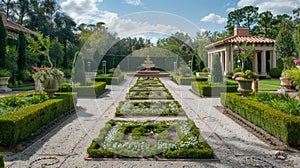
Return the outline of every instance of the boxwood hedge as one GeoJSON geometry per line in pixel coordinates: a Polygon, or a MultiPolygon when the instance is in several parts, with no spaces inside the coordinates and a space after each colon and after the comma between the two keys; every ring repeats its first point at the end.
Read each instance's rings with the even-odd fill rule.
{"type": "Polygon", "coordinates": [[[300,146],[300,117],[285,113],[279,110],[273,108],[266,104],[261,103],[254,100],[246,99],[248,98],[243,98],[240,94],[236,93],[221,93],[221,101],[222,105],[228,108],[233,111],[260,127],[267,131],[271,134],[283,141],[292,146],[300,146]]]}
{"type": "MultiPolygon", "coordinates": [[[[77,101],[75,93],[58,93],[55,98],[53,98],[44,102],[23,108],[15,112],[0,116],[0,145],[5,146],[12,146],[28,137],[39,128],[43,126],[56,118],[61,115],[72,110],[75,106],[77,101]]],[[[35,94],[34,92],[30,94],[35,94]]]]}
{"type": "Polygon", "coordinates": [[[192,85],[190,84],[194,81],[199,81],[200,83],[200,81],[204,82],[208,81],[208,77],[189,77],[175,76],[176,77],[172,76],[172,80],[174,81],[179,85],[192,85]]]}
{"type": "Polygon", "coordinates": [[[90,86],[74,86],[68,85],[60,86],[59,89],[60,92],[77,92],[78,97],[93,97],[98,96],[104,91],[106,87],[106,83],[104,82],[96,82],[94,85],[90,86]]]}
{"type": "Polygon", "coordinates": [[[213,84],[206,82],[192,82],[192,87],[193,91],[197,93],[201,96],[211,97],[216,96],[220,96],[220,93],[223,92],[237,92],[237,89],[238,85],[232,84],[232,83],[224,85],[222,84],[213,84]]]}
{"type": "Polygon", "coordinates": [[[124,75],[120,75],[118,76],[96,76],[95,78],[95,82],[107,82],[105,83],[109,85],[114,84],[120,84],[124,79],[124,75]]]}

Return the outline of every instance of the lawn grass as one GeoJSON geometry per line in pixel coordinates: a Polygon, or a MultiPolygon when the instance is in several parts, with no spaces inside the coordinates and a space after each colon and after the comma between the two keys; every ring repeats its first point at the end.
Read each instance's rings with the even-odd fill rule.
{"type": "Polygon", "coordinates": [[[265,80],[259,80],[258,83],[258,90],[265,91],[277,91],[280,87],[280,80],[278,79],[267,79],[265,80]]]}
{"type": "Polygon", "coordinates": [[[35,90],[35,86],[33,85],[25,85],[27,86],[23,86],[13,87],[12,90],[15,91],[24,91],[31,90],[35,90]]]}

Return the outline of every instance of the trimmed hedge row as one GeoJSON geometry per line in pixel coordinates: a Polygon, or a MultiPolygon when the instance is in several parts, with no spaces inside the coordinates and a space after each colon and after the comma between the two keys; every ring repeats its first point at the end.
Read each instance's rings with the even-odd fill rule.
{"type": "Polygon", "coordinates": [[[103,90],[105,90],[106,86],[106,83],[104,82],[96,82],[94,85],[90,86],[74,86],[68,85],[60,86],[59,88],[59,92],[77,92],[78,97],[91,97],[96,96],[96,97],[100,95],[103,90]]]}
{"type": "Polygon", "coordinates": [[[217,84],[212,84],[205,82],[192,82],[192,89],[201,96],[212,97],[216,96],[220,96],[220,93],[223,92],[237,92],[238,85],[232,84],[227,85],[217,84]]]}
{"type": "MultiPolygon", "coordinates": [[[[75,107],[77,101],[76,94],[72,93],[58,93],[55,98],[46,101],[38,104],[23,108],[13,113],[8,113],[10,114],[0,116],[0,145],[7,146],[11,145],[15,145],[16,143],[21,141],[28,137],[34,132],[41,127],[50,122],[59,116],[71,110],[75,107]]],[[[34,92],[30,94],[35,94],[34,92]]]]}
{"type": "Polygon", "coordinates": [[[172,80],[174,81],[179,85],[189,85],[194,81],[200,81],[204,82],[208,81],[208,77],[189,77],[175,76],[176,77],[172,76],[172,80]]]}
{"type": "Polygon", "coordinates": [[[300,146],[300,117],[285,113],[279,110],[273,108],[268,105],[252,100],[246,98],[242,98],[241,94],[235,93],[221,93],[221,104],[226,107],[233,111],[255,124],[262,128],[281,140],[292,146],[300,146]]]}
{"type": "Polygon", "coordinates": [[[118,76],[96,76],[95,78],[95,82],[107,82],[105,83],[109,85],[114,84],[120,84],[124,79],[124,75],[120,75],[118,76]]]}

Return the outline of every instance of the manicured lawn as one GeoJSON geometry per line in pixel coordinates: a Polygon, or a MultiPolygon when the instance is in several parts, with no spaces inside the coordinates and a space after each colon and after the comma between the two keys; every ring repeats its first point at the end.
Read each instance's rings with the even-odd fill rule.
{"type": "Polygon", "coordinates": [[[22,91],[31,90],[35,90],[35,86],[33,85],[29,85],[27,86],[20,86],[12,88],[13,91],[22,91]]]}
{"type": "Polygon", "coordinates": [[[269,80],[259,80],[258,84],[258,88],[259,90],[268,91],[275,91],[279,89],[280,87],[280,80],[278,79],[271,79],[269,80]]]}

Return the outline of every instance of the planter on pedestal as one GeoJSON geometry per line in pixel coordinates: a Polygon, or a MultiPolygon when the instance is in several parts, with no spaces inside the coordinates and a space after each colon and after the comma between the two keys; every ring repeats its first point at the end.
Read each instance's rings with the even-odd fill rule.
{"type": "Polygon", "coordinates": [[[280,77],[281,82],[280,86],[281,84],[281,88],[286,89],[291,89],[292,87],[292,78],[284,77],[280,77]]]}
{"type": "Polygon", "coordinates": [[[255,79],[248,79],[240,77],[236,78],[236,79],[238,82],[238,91],[242,93],[243,96],[245,96],[254,90],[252,88],[252,84],[254,80],[255,79]]]}
{"type": "Polygon", "coordinates": [[[48,96],[51,97],[55,97],[54,94],[57,90],[58,92],[58,80],[56,79],[49,79],[43,82],[44,91],[47,92],[48,96]]]}
{"type": "Polygon", "coordinates": [[[13,90],[7,87],[9,79],[11,78],[9,77],[0,77],[0,92],[8,92],[13,90]]]}

